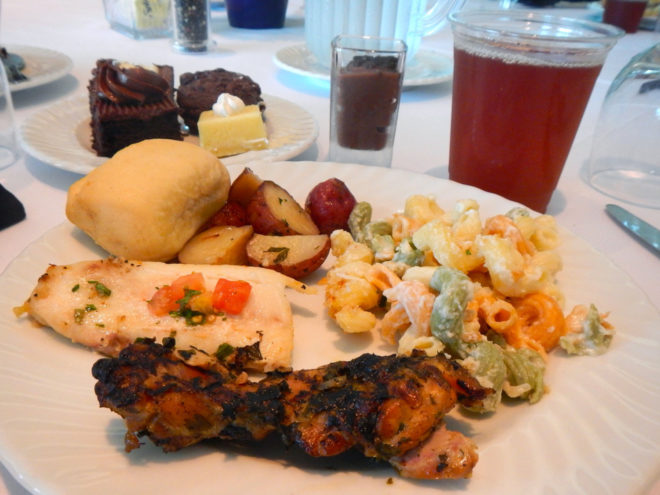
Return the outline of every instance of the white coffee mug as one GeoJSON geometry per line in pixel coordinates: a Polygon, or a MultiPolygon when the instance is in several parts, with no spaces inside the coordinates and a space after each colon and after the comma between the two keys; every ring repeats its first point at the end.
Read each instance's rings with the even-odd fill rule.
{"type": "Polygon", "coordinates": [[[407,60],[412,62],[423,37],[438,31],[444,25],[448,13],[462,6],[464,0],[305,0],[305,36],[307,48],[322,66],[331,67],[331,40],[339,34],[350,35],[362,35],[403,39],[407,45],[407,60]]]}

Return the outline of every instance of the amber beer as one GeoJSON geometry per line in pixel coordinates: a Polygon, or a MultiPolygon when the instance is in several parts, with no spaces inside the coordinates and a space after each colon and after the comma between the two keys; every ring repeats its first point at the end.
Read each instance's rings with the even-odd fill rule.
{"type": "Polygon", "coordinates": [[[449,173],[451,179],[487,190],[524,204],[537,211],[544,211],[556,186],[601,66],[535,65],[513,62],[456,49],[454,53],[454,73],[449,173]]]}
{"type": "Polygon", "coordinates": [[[450,179],[501,195],[544,213],[557,184],[594,85],[607,53],[623,32],[617,28],[600,23],[563,18],[521,11],[505,13],[472,11],[450,14],[454,36],[454,69],[449,168],[450,179]]]}

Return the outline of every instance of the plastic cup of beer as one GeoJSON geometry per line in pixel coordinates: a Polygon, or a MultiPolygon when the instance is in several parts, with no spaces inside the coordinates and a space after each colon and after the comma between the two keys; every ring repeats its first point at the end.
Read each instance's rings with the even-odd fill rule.
{"type": "Polygon", "coordinates": [[[406,53],[406,44],[401,40],[393,38],[382,38],[366,36],[349,36],[339,35],[332,41],[330,132],[329,160],[334,161],[389,167],[391,163],[395,133],[404,74],[404,68],[406,53]]]}
{"type": "Polygon", "coordinates": [[[466,11],[449,15],[454,37],[454,66],[449,168],[449,179],[498,194],[540,212],[545,212],[557,184],[597,77],[609,50],[623,34],[622,30],[606,24],[521,11],[466,11]]]}

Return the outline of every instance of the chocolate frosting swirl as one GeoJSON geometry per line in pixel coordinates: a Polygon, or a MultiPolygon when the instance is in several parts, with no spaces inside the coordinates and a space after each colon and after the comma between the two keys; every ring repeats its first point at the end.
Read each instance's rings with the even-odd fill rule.
{"type": "Polygon", "coordinates": [[[96,73],[98,96],[103,99],[118,104],[142,104],[160,101],[165,98],[170,87],[166,79],[156,72],[140,67],[123,67],[113,62],[101,65],[96,73]]]}

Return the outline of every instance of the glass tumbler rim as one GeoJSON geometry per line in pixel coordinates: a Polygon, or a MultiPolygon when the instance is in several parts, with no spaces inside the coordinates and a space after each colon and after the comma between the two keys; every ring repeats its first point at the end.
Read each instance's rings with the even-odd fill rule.
{"type": "Polygon", "coordinates": [[[622,30],[611,25],[588,20],[526,11],[460,11],[451,13],[448,18],[454,31],[471,36],[484,39],[499,38],[530,42],[535,44],[544,42],[580,45],[581,44],[611,46],[626,33],[622,30]]]}
{"type": "Polygon", "coordinates": [[[336,48],[344,49],[361,50],[377,53],[405,53],[407,50],[407,45],[404,40],[392,37],[385,37],[365,35],[339,34],[333,38],[331,44],[333,49],[336,48]],[[352,44],[344,44],[343,41],[350,41],[352,44]],[[391,43],[386,47],[385,43],[391,43]]]}

